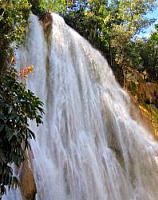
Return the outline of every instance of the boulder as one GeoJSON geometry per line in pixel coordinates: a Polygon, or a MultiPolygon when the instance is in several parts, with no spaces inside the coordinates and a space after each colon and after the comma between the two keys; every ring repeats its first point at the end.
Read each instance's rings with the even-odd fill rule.
{"type": "Polygon", "coordinates": [[[33,174],[33,173],[29,164],[29,162],[30,161],[26,160],[23,165],[21,170],[20,177],[20,187],[22,195],[24,200],[33,200],[35,199],[36,191],[37,193],[35,180],[33,174]]]}
{"type": "Polygon", "coordinates": [[[53,19],[51,13],[47,13],[43,14],[40,18],[41,23],[42,21],[43,28],[45,33],[50,33],[52,27],[53,19]]]}

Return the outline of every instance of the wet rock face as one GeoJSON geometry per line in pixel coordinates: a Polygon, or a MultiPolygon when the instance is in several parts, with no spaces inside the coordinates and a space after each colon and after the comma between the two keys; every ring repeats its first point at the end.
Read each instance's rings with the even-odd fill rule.
{"type": "Polygon", "coordinates": [[[29,162],[26,160],[23,165],[20,176],[20,187],[23,198],[23,200],[33,200],[35,199],[36,191],[37,193],[36,186],[34,178],[33,173],[29,165],[29,162]]]}
{"type": "Polygon", "coordinates": [[[45,32],[47,33],[51,31],[53,20],[51,13],[47,13],[43,14],[41,18],[40,19],[40,20],[42,23],[44,31],[45,32]]]}

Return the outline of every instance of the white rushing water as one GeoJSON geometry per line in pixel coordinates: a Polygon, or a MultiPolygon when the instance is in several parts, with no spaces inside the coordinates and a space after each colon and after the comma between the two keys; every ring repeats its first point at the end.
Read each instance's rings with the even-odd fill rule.
{"type": "MultiPolygon", "coordinates": [[[[43,29],[36,17],[32,15],[27,41],[24,47],[20,51],[19,65],[22,67],[34,65],[34,76],[29,75],[27,79],[27,85],[44,103],[45,114],[43,120],[43,125],[37,128],[35,123],[31,123],[31,127],[36,135],[36,141],[31,141],[33,154],[32,165],[37,188],[36,200],[158,200],[158,145],[141,125],[133,119],[130,114],[130,99],[126,92],[122,90],[116,81],[112,72],[103,56],[96,50],[84,39],[72,29],[66,25],[63,19],[57,15],[53,13],[53,22],[52,33],[47,43],[45,39],[43,29]]],[[[17,200],[11,194],[9,200],[17,200]]]]}

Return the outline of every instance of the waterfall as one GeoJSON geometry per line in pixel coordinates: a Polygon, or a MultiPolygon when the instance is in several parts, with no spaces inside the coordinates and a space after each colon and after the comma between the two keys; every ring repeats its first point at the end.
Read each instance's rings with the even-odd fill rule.
{"type": "MultiPolygon", "coordinates": [[[[29,74],[26,85],[30,89],[43,101],[45,113],[42,126],[36,127],[35,122],[30,122],[31,129],[35,132],[36,140],[31,140],[32,154],[32,166],[37,188],[36,200],[158,200],[158,144],[155,142],[150,133],[142,127],[141,123],[134,120],[131,116],[131,102],[129,96],[118,84],[105,58],[83,38],[66,24],[62,18],[56,14],[53,14],[53,22],[51,34],[47,41],[42,27],[36,16],[32,15],[26,42],[20,49],[18,65],[22,67],[34,65],[34,75],[29,74]]],[[[22,198],[16,199],[11,192],[9,200],[18,200],[22,198]]]]}

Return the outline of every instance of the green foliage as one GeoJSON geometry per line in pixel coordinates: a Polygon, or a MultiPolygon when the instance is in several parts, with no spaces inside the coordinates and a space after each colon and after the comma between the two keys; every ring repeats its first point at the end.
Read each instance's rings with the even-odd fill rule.
{"type": "Polygon", "coordinates": [[[29,128],[28,120],[36,120],[38,126],[42,121],[42,113],[43,115],[42,103],[30,90],[26,90],[22,83],[17,80],[18,78],[16,72],[10,64],[13,53],[14,48],[22,42],[25,36],[25,29],[28,24],[28,20],[31,9],[31,4],[26,0],[0,0],[0,59],[1,63],[0,68],[0,196],[4,194],[6,186],[12,187],[16,186],[18,181],[13,175],[12,169],[12,165],[19,166],[24,161],[25,157],[25,151],[29,146],[29,139],[36,138],[34,134],[29,128]]]}
{"type": "Polygon", "coordinates": [[[25,34],[25,29],[28,24],[28,20],[31,10],[35,14],[39,16],[40,16],[45,12],[50,12],[54,11],[59,12],[64,12],[65,8],[65,0],[56,1],[48,0],[0,0],[0,55],[1,65],[0,72],[2,71],[3,67],[8,65],[6,65],[13,52],[11,47],[10,46],[14,44],[18,45],[24,38],[25,34]]]}
{"type": "Polygon", "coordinates": [[[0,193],[4,193],[6,184],[10,187],[17,185],[17,179],[13,175],[12,171],[11,164],[16,164],[14,165],[19,166],[24,161],[25,157],[25,152],[26,148],[29,148],[29,139],[36,138],[34,134],[29,128],[28,119],[33,120],[35,119],[38,126],[42,121],[43,107],[42,109],[43,104],[30,90],[26,91],[24,85],[17,81],[17,76],[16,71],[12,69],[13,70],[7,70],[2,76],[0,80],[0,182],[1,188],[0,193]]]}
{"type": "Polygon", "coordinates": [[[26,24],[27,26],[27,21],[29,16],[30,10],[30,6],[27,0],[17,0],[15,1],[7,1],[2,3],[2,1],[0,1],[1,13],[0,17],[1,27],[1,33],[6,41],[7,42],[13,42],[11,41],[19,42],[20,39],[22,39],[24,38],[19,36],[24,36],[24,31],[26,24]]]}
{"type": "Polygon", "coordinates": [[[14,0],[10,1],[6,0],[0,0],[0,55],[1,65],[0,72],[1,72],[3,67],[8,65],[5,64],[9,61],[9,57],[11,57],[12,52],[12,48],[9,46],[13,45],[13,42],[16,42],[14,43],[19,44],[22,39],[24,38],[25,32],[25,28],[28,23],[28,19],[30,12],[30,5],[27,0],[14,0]]]}
{"type": "MultiPolygon", "coordinates": [[[[90,0],[89,3],[89,10],[87,11],[83,8],[78,11],[72,12],[67,13],[64,17],[66,22],[72,27],[76,29],[80,34],[90,41],[91,44],[102,52],[102,53],[107,59],[117,77],[126,77],[126,72],[128,67],[133,67],[138,69],[143,69],[142,65],[143,63],[142,58],[138,49],[135,44],[135,38],[137,34],[154,22],[154,19],[149,19],[145,17],[146,14],[154,9],[156,5],[156,1],[150,1],[130,0],[132,1],[124,0],[119,1],[117,0],[107,1],[103,1],[90,0]]],[[[123,85],[126,83],[120,78],[119,82],[123,85]]]]}
{"type": "Polygon", "coordinates": [[[28,1],[31,5],[31,9],[32,13],[38,16],[41,16],[43,13],[43,11],[41,11],[40,4],[40,0],[28,0],[28,1]]]}
{"type": "Polygon", "coordinates": [[[92,0],[88,1],[90,10],[86,11],[82,5],[78,11],[65,13],[67,6],[72,8],[75,1],[71,0],[21,0],[0,0],[0,59],[1,63],[0,70],[0,188],[0,193],[3,194],[6,186],[12,187],[17,185],[17,179],[13,176],[11,164],[18,166],[24,161],[26,148],[29,148],[29,139],[34,138],[34,133],[29,129],[28,120],[35,120],[39,125],[42,121],[42,103],[30,90],[26,91],[24,86],[17,80],[17,76],[15,70],[8,68],[13,51],[13,44],[19,44],[24,39],[25,33],[25,28],[28,24],[28,18],[31,11],[35,14],[39,16],[46,12],[50,12],[54,11],[63,14],[67,23],[78,31],[83,36],[87,39],[106,56],[117,77],[124,77],[118,80],[132,92],[134,96],[140,90],[139,86],[142,84],[138,81],[139,73],[147,70],[147,76],[144,80],[149,78],[156,81],[158,74],[158,67],[157,63],[158,57],[158,26],[156,26],[156,32],[152,34],[148,40],[141,40],[136,38],[136,34],[138,33],[153,22],[145,17],[146,13],[154,9],[156,1],[136,0],[120,0],[122,1],[114,0],[92,0]]]}
{"type": "Polygon", "coordinates": [[[64,11],[65,9],[65,2],[67,1],[63,0],[52,0],[54,1],[50,0],[40,0],[40,8],[42,11],[55,12],[60,13],[64,11]]]}
{"type": "Polygon", "coordinates": [[[55,1],[49,0],[28,0],[31,5],[32,5],[31,9],[34,14],[40,16],[38,17],[42,16],[43,13],[48,12],[54,12],[61,13],[65,12],[66,6],[66,1],[64,0],[53,0],[55,1]]]}
{"type": "MultiPolygon", "coordinates": [[[[154,22],[154,19],[147,19],[146,14],[152,11],[156,6],[156,1],[134,0],[113,0],[109,1],[101,0],[89,0],[89,11],[85,10],[84,6],[78,11],[69,12],[64,16],[66,23],[75,29],[95,47],[100,50],[102,54],[106,57],[113,70],[114,73],[120,84],[126,88],[132,96],[133,100],[139,105],[141,109],[146,111],[148,119],[155,123],[158,123],[158,95],[157,91],[158,69],[158,25],[156,25],[156,30],[149,39],[140,39],[137,35],[147,27],[154,22]]],[[[154,129],[156,127],[153,123],[154,129]]]]}
{"type": "Polygon", "coordinates": [[[140,58],[141,56],[143,69],[144,71],[145,69],[148,73],[148,79],[150,80],[157,81],[158,79],[158,25],[156,25],[156,31],[153,33],[151,35],[148,39],[139,40],[137,43],[137,46],[136,46],[139,52],[140,58]]]}

